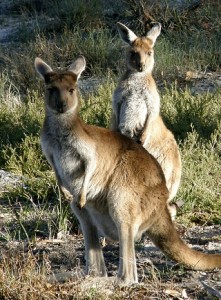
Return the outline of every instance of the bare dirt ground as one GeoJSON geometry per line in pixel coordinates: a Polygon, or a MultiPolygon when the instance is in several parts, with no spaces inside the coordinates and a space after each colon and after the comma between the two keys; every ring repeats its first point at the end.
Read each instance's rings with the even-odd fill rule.
{"type": "MultiPolygon", "coordinates": [[[[140,284],[134,286],[134,289],[140,288],[142,284],[146,286],[148,280],[153,280],[160,281],[161,286],[165,283],[165,292],[171,296],[171,299],[221,299],[221,271],[217,270],[210,272],[204,272],[188,270],[170,260],[157,248],[152,243],[146,235],[136,245],[136,252],[139,280],[140,284]],[[171,289],[167,287],[171,285],[171,289]]],[[[1,256],[12,256],[20,254],[26,256],[32,254],[40,264],[46,259],[49,267],[48,272],[48,282],[51,283],[56,281],[60,282],[81,280],[84,273],[85,262],[84,255],[85,254],[83,236],[81,234],[69,236],[63,239],[40,239],[32,244],[24,242],[12,242],[0,244],[1,256]]],[[[220,226],[196,226],[188,229],[180,225],[178,229],[181,235],[190,246],[200,251],[204,251],[210,253],[220,252],[221,246],[220,226]]],[[[117,272],[119,256],[119,248],[118,243],[108,243],[102,247],[108,271],[108,276],[116,276],[117,272]]]]}

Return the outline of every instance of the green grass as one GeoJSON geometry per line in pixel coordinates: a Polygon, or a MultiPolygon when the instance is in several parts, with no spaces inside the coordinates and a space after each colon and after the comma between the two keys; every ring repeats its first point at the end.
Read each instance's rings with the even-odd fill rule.
{"type": "Polygon", "coordinates": [[[181,216],[181,221],[186,221],[202,224],[221,224],[221,214],[220,210],[221,204],[221,186],[220,179],[221,175],[220,160],[220,130],[213,133],[210,139],[204,141],[200,138],[198,133],[193,129],[188,135],[181,147],[183,170],[181,186],[177,197],[183,200],[185,204],[182,209],[181,216]]]}
{"type": "Polygon", "coordinates": [[[54,34],[52,39],[48,39],[44,33],[37,34],[34,41],[27,42],[27,44],[22,44],[19,52],[13,45],[11,50],[3,49],[0,55],[0,59],[4,62],[3,67],[12,81],[13,85],[17,87],[21,93],[26,95],[27,91],[39,91],[39,79],[36,80],[37,77],[34,68],[33,62],[36,56],[43,58],[53,68],[63,68],[68,66],[78,55],[84,55],[87,62],[87,67],[83,76],[103,76],[104,73],[116,73],[118,69],[119,63],[117,59],[119,52],[121,41],[115,37],[111,36],[111,33],[106,29],[91,30],[90,32],[85,32],[80,29],[80,27],[76,27],[72,30],[64,28],[60,36],[54,34]]]}
{"type": "Polygon", "coordinates": [[[176,84],[166,88],[162,96],[161,105],[162,114],[167,125],[174,134],[179,142],[182,156],[183,171],[181,185],[176,199],[181,199],[185,202],[181,212],[181,221],[191,221],[202,224],[221,223],[221,214],[220,210],[221,200],[221,187],[219,178],[221,177],[220,159],[221,149],[221,109],[220,105],[221,101],[221,88],[213,93],[205,93],[193,95],[189,88],[179,89],[176,84]]]}
{"type": "Polygon", "coordinates": [[[218,89],[212,93],[208,92],[205,92],[197,94],[192,93],[190,88],[179,89],[177,84],[170,84],[165,90],[162,95],[161,104],[161,111],[164,117],[164,119],[167,125],[172,131],[178,140],[183,140],[187,137],[188,133],[192,131],[192,126],[202,139],[210,139],[212,133],[220,129],[221,111],[220,103],[221,99],[221,89],[218,89]]]}

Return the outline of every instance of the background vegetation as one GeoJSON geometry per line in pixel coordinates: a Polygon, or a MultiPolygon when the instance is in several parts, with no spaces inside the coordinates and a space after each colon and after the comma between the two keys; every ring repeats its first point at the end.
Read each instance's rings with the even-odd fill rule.
{"type": "MultiPolygon", "coordinates": [[[[201,1],[199,6],[181,10],[169,6],[151,5],[151,1],[138,1],[66,0],[62,1],[24,0],[12,0],[5,11],[2,26],[6,26],[10,16],[19,19],[18,30],[8,43],[0,44],[0,169],[22,176],[22,184],[7,188],[6,192],[1,192],[0,207],[9,217],[1,228],[0,239],[3,243],[16,240],[34,242],[37,238],[52,237],[77,231],[77,224],[69,209],[68,205],[59,194],[54,175],[42,154],[39,143],[39,134],[44,115],[43,86],[36,74],[33,66],[34,58],[38,55],[55,68],[66,68],[80,53],[86,57],[87,67],[79,84],[81,92],[82,103],[81,112],[82,118],[88,123],[109,127],[111,111],[111,95],[118,79],[124,68],[124,47],[116,31],[116,22],[121,21],[138,33],[143,35],[153,21],[160,21],[163,26],[163,31],[156,44],[155,51],[156,63],[154,74],[161,93],[161,111],[167,126],[171,129],[179,143],[182,156],[183,168],[182,182],[176,200],[182,200],[184,204],[178,213],[178,223],[183,224],[221,224],[221,169],[220,165],[221,149],[221,58],[220,54],[221,36],[221,5],[219,0],[201,1]],[[201,79],[203,87],[197,84],[201,79]],[[216,74],[215,80],[211,74],[216,74]]],[[[21,286],[15,276],[11,283],[14,287],[14,293],[6,295],[6,289],[1,287],[1,282],[8,273],[0,271],[0,285],[3,299],[31,299],[24,295],[20,298],[16,295],[21,286]]],[[[24,264],[23,259],[19,259],[13,264],[24,264]]],[[[34,269],[33,259],[29,266],[32,273],[34,269]]],[[[38,272],[40,282],[45,279],[38,272]]],[[[96,293],[87,299],[97,298],[96,293]]],[[[49,295],[47,299],[56,299],[49,295]]],[[[3,265],[8,266],[7,260],[3,265]]]]}

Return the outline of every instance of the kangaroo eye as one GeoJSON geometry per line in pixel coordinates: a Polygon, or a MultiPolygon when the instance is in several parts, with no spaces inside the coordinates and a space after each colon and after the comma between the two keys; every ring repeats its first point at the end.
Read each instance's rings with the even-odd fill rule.
{"type": "Polygon", "coordinates": [[[72,87],[69,91],[70,94],[73,94],[74,90],[72,87]]]}

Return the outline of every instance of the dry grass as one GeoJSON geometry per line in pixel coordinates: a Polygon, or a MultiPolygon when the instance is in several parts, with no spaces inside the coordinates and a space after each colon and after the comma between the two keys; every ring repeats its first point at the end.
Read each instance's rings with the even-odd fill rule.
{"type": "Polygon", "coordinates": [[[34,256],[31,251],[17,253],[19,252],[15,249],[2,254],[0,266],[0,299],[26,300],[81,299],[99,299],[104,300],[111,299],[115,300],[120,299],[171,299],[171,297],[182,297],[182,289],[177,286],[172,282],[163,283],[153,269],[151,278],[150,280],[146,279],[142,283],[133,285],[129,287],[116,285],[113,280],[90,278],[89,277],[81,279],[67,281],[66,283],[50,282],[49,277],[51,270],[50,262],[45,254],[40,257],[34,256]]]}

